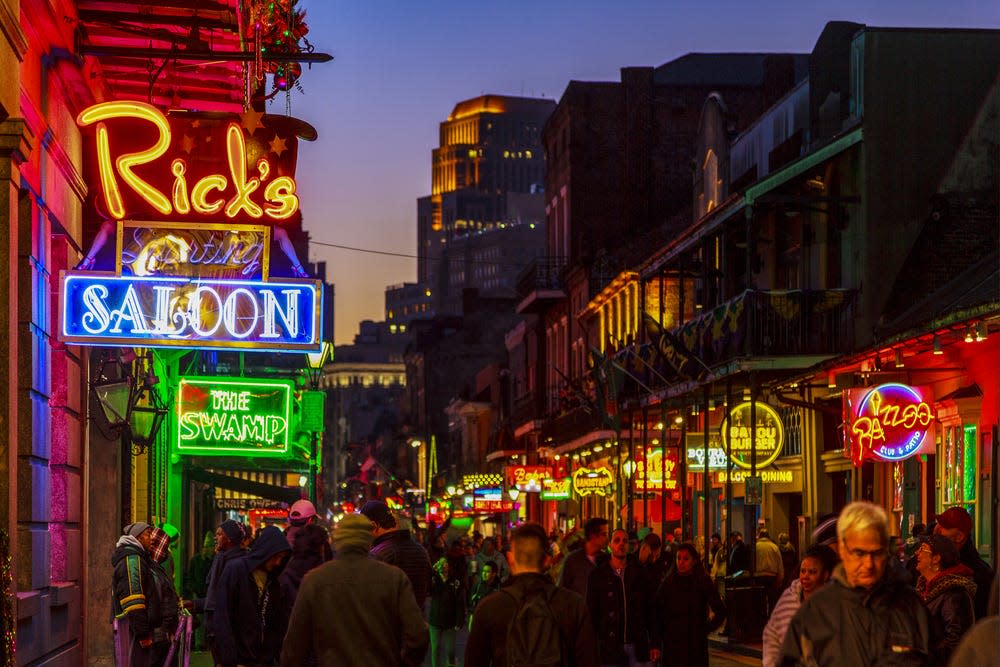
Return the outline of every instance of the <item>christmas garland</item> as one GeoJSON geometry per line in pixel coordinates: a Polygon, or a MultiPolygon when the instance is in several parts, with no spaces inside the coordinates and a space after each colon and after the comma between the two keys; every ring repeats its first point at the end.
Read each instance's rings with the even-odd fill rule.
{"type": "Polygon", "coordinates": [[[313,51],[313,47],[305,37],[309,30],[305,20],[305,12],[298,9],[298,0],[256,0],[251,4],[245,37],[254,49],[256,56],[251,77],[260,86],[267,74],[273,74],[273,90],[269,97],[280,92],[287,92],[294,88],[302,90],[298,82],[302,72],[299,62],[276,62],[268,58],[277,55],[294,55],[313,51]]]}
{"type": "Polygon", "coordinates": [[[0,617],[0,629],[3,635],[2,658],[1,665],[13,665],[16,651],[16,625],[15,608],[12,590],[13,586],[9,537],[5,530],[0,529],[0,595],[2,595],[2,617],[0,617]]]}

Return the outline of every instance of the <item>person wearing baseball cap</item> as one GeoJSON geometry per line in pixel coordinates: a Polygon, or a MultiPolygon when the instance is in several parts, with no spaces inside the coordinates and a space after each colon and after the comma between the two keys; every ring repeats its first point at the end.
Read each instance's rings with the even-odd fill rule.
{"type": "Polygon", "coordinates": [[[976,591],[974,601],[976,618],[980,619],[986,616],[994,573],[992,569],[980,556],[973,542],[973,519],[965,508],[956,506],[948,509],[938,516],[934,534],[943,536],[951,540],[959,551],[959,561],[972,571],[972,578],[976,585],[976,591]]]}

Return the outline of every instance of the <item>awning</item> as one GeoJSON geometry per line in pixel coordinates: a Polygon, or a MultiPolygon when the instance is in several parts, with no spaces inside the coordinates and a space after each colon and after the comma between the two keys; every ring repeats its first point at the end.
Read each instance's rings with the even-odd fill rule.
{"type": "Polygon", "coordinates": [[[247,480],[211,472],[198,467],[192,466],[188,471],[190,479],[215,487],[270,499],[291,504],[301,498],[301,490],[297,488],[291,488],[247,480]]]}

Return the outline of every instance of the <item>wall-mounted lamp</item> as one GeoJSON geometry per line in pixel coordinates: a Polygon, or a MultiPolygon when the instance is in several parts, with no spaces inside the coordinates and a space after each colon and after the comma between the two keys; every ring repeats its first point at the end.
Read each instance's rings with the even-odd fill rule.
{"type": "Polygon", "coordinates": [[[933,337],[933,355],[942,355],[943,353],[942,345],[940,337],[936,333],[933,337]]]}
{"type": "Polygon", "coordinates": [[[593,451],[595,452],[599,452],[603,451],[604,447],[604,446],[599,443],[593,447],[593,451]]]}
{"type": "Polygon", "coordinates": [[[979,342],[986,339],[988,335],[988,329],[986,321],[981,321],[976,324],[975,331],[975,341],[979,342]]]}
{"type": "Polygon", "coordinates": [[[903,368],[905,364],[904,365],[904,360],[902,350],[897,348],[894,352],[894,364],[896,368],[903,368]]]}
{"type": "Polygon", "coordinates": [[[964,338],[964,342],[969,343],[975,342],[974,341],[973,331],[972,327],[968,327],[965,334],[964,338]]]}

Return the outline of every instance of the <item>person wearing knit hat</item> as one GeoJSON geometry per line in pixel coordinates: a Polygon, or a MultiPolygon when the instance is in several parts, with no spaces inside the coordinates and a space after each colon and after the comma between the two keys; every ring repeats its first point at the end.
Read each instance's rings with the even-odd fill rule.
{"type": "MultiPolygon", "coordinates": [[[[214,614],[216,606],[219,602],[218,581],[225,566],[231,561],[245,556],[246,552],[242,546],[244,535],[243,527],[239,522],[230,519],[222,522],[216,529],[214,534],[215,542],[215,555],[208,576],[206,593],[204,600],[194,600],[194,611],[204,611],[205,638],[213,657],[218,657],[214,647],[215,632],[214,627],[214,614]]],[[[217,659],[214,664],[219,664],[217,659]]]]}
{"type": "Polygon", "coordinates": [[[943,536],[951,540],[959,551],[959,561],[972,571],[972,578],[976,585],[976,590],[974,598],[976,619],[986,617],[994,573],[992,568],[980,557],[973,540],[974,532],[973,520],[966,508],[956,506],[947,509],[937,517],[937,523],[932,534],[943,536]]]}
{"type": "Polygon", "coordinates": [[[372,541],[371,521],[363,515],[350,514],[337,523],[333,531],[334,559],[313,569],[302,581],[291,615],[282,647],[280,665],[305,665],[310,653],[317,656],[319,667],[338,665],[418,665],[422,663],[429,643],[429,632],[414,598],[409,578],[398,568],[369,557],[368,548],[372,541]]]}
{"type": "MultiPolygon", "coordinates": [[[[163,664],[169,648],[162,610],[169,605],[163,594],[165,586],[170,586],[164,577],[158,577],[153,568],[162,571],[153,561],[152,553],[163,546],[162,532],[145,522],[136,522],[124,527],[111,560],[114,568],[112,586],[112,606],[114,618],[115,651],[118,664],[163,664]]],[[[176,610],[176,597],[173,602],[176,610]]]]}

